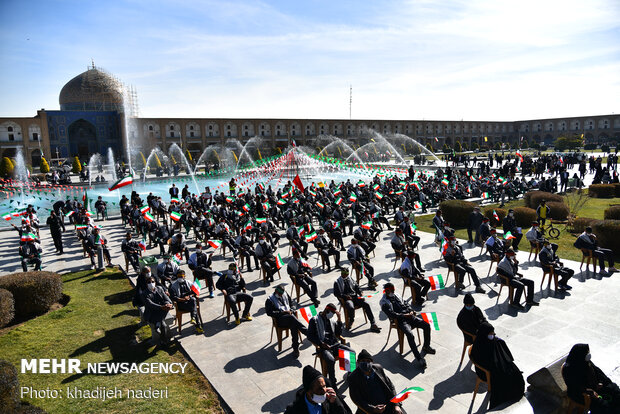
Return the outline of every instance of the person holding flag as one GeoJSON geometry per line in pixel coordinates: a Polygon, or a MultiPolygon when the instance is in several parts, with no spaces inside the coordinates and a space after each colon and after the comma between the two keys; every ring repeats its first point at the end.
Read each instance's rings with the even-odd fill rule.
{"type": "Polygon", "coordinates": [[[21,263],[23,271],[28,272],[27,265],[34,265],[34,271],[40,271],[42,263],[41,256],[42,249],[38,241],[33,237],[32,237],[22,243],[19,247],[19,254],[21,257],[21,263]]]}
{"type": "Polygon", "coordinates": [[[454,271],[456,275],[456,279],[455,286],[457,291],[465,288],[463,283],[465,274],[468,273],[476,286],[475,293],[485,293],[485,290],[481,286],[480,281],[474,268],[470,264],[463,254],[462,249],[458,244],[456,237],[453,236],[449,238],[448,245],[444,255],[444,259],[448,265],[452,265],[454,267],[454,271]]]}
{"type": "Polygon", "coordinates": [[[420,328],[423,330],[424,338],[424,344],[421,350],[428,354],[434,354],[437,352],[430,346],[431,336],[431,331],[430,324],[417,316],[413,309],[402,300],[395,292],[395,288],[393,284],[389,282],[384,285],[385,292],[380,302],[381,308],[390,321],[395,321],[406,337],[416,360],[422,369],[425,369],[427,365],[425,360],[418,351],[413,333],[413,329],[420,328]]]}
{"type": "Polygon", "coordinates": [[[167,289],[167,288],[176,278],[178,273],[180,269],[178,264],[170,259],[172,257],[168,254],[163,255],[163,262],[158,265],[156,269],[157,273],[157,284],[167,289]]]}
{"type": "Polygon", "coordinates": [[[326,414],[350,414],[351,411],[334,389],[326,383],[326,380],[320,372],[307,364],[303,369],[303,387],[296,392],[294,402],[286,407],[285,414],[313,413],[326,414]]]}
{"type": "Polygon", "coordinates": [[[340,251],[334,247],[333,242],[326,237],[324,228],[320,228],[318,231],[319,235],[315,241],[315,247],[325,262],[327,266],[327,272],[331,271],[329,256],[334,255],[335,264],[335,268],[340,269],[340,251]]]}
{"type": "Polygon", "coordinates": [[[208,298],[214,298],[214,289],[213,274],[219,274],[219,272],[215,272],[211,269],[213,252],[209,256],[203,251],[201,243],[196,243],[196,251],[189,257],[188,266],[192,271],[195,280],[206,280],[209,292],[208,298]]]}
{"type": "Polygon", "coordinates": [[[279,269],[276,259],[274,255],[274,250],[271,245],[267,243],[265,235],[261,234],[259,237],[258,243],[255,248],[255,256],[258,260],[262,269],[266,272],[266,279],[271,282],[275,281],[274,280],[274,275],[279,269]]]}
{"type": "Polygon", "coordinates": [[[523,236],[521,228],[517,226],[516,220],[514,216],[514,209],[509,209],[508,214],[504,219],[502,224],[504,232],[504,237],[509,240],[512,240],[512,248],[517,252],[519,251],[518,247],[521,240],[523,236]]]}
{"type": "Polygon", "coordinates": [[[297,221],[295,219],[291,219],[290,223],[291,223],[290,227],[287,229],[286,236],[293,249],[295,249],[303,253],[303,257],[307,260],[308,258],[307,254],[308,244],[305,240],[305,238],[301,237],[298,227],[296,225],[297,221]]]}
{"type": "Polygon", "coordinates": [[[362,308],[371,324],[370,329],[371,332],[379,333],[381,330],[376,323],[370,306],[362,295],[361,289],[357,283],[349,277],[349,268],[341,268],[341,276],[334,281],[333,289],[334,295],[347,310],[346,315],[348,315],[348,319],[345,323],[347,330],[350,330],[353,324],[355,317],[355,308],[362,308]]]}
{"type": "Polygon", "coordinates": [[[276,326],[282,329],[290,329],[290,334],[292,342],[293,355],[296,359],[300,356],[299,347],[299,331],[307,337],[307,329],[301,321],[297,317],[297,310],[298,306],[296,302],[286,293],[283,285],[280,284],[275,287],[274,293],[268,297],[265,303],[265,309],[268,316],[272,317],[276,326]]]}
{"type": "MultiPolygon", "coordinates": [[[[139,271],[139,267],[138,260],[142,253],[136,241],[132,240],[132,235],[131,231],[127,231],[125,240],[123,240],[121,246],[121,250],[126,258],[127,262],[131,264],[135,272],[138,273],[139,271]]],[[[128,272],[129,268],[124,271],[128,272]]]]}
{"type": "Polygon", "coordinates": [[[416,305],[421,306],[426,299],[427,294],[431,286],[431,284],[424,276],[419,255],[412,250],[409,250],[398,271],[405,282],[413,287],[417,297],[415,299],[416,305]]]}
{"type": "Polygon", "coordinates": [[[413,249],[417,248],[418,244],[420,240],[420,237],[416,235],[415,227],[415,223],[411,223],[409,217],[405,216],[402,221],[398,227],[401,230],[404,237],[411,247],[413,249]]]}
{"type": "Polygon", "coordinates": [[[364,348],[359,354],[357,360],[357,368],[351,373],[347,379],[349,386],[349,393],[352,401],[363,413],[373,413],[378,412],[386,414],[407,414],[400,403],[394,403],[390,401],[397,395],[396,389],[380,364],[374,363],[372,355],[364,348]]]}
{"type": "Polygon", "coordinates": [[[358,243],[357,239],[353,238],[351,241],[351,245],[347,251],[347,257],[351,264],[353,269],[357,270],[362,273],[362,277],[365,275],[368,279],[368,285],[370,289],[374,289],[378,284],[374,278],[374,268],[370,265],[370,261],[366,254],[362,248],[358,243]]]}
{"type": "Polygon", "coordinates": [[[336,387],[335,367],[335,363],[340,350],[349,351],[355,351],[346,345],[342,334],[343,325],[341,315],[334,304],[329,303],[321,313],[311,318],[308,327],[308,338],[317,349],[317,353],[327,366],[328,376],[330,382],[332,386],[336,387]]]}
{"type": "Polygon", "coordinates": [[[304,292],[308,295],[316,308],[321,302],[317,299],[318,293],[317,284],[312,277],[312,271],[306,263],[302,261],[300,253],[298,250],[294,249],[292,258],[287,265],[287,272],[294,283],[302,288],[304,292]]]}
{"type": "Polygon", "coordinates": [[[195,327],[197,334],[201,334],[204,332],[202,326],[198,323],[199,317],[198,313],[199,309],[198,304],[198,295],[192,289],[192,285],[185,278],[185,271],[181,269],[177,272],[177,278],[170,286],[168,290],[172,302],[176,304],[177,312],[180,311],[189,312],[191,316],[191,322],[195,327]]]}
{"type": "Polygon", "coordinates": [[[237,305],[238,302],[244,302],[243,319],[247,321],[251,321],[250,308],[253,302],[253,297],[245,291],[246,282],[237,268],[236,263],[230,263],[227,271],[222,274],[216,283],[216,288],[222,291],[225,300],[229,305],[235,317],[235,324],[239,325],[241,322],[237,305]]]}

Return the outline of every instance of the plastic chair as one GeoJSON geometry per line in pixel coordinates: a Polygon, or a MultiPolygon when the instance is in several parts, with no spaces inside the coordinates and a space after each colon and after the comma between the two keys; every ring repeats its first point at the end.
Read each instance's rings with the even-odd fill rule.
{"type": "Polygon", "coordinates": [[[543,275],[540,286],[541,290],[546,276],[549,275],[548,278],[548,282],[547,289],[549,289],[552,278],[553,278],[556,292],[558,289],[558,276],[555,272],[553,267],[543,267],[543,275]]]}
{"type": "MultiPolygon", "coordinates": [[[[273,335],[274,329],[276,332],[277,342],[278,348],[278,352],[282,352],[282,341],[283,339],[284,338],[288,338],[290,329],[288,328],[282,328],[277,325],[276,318],[272,316],[272,327],[270,339],[269,343],[271,343],[273,339],[273,335]],[[283,337],[282,335],[283,332],[286,335],[283,337]]],[[[302,338],[301,332],[298,331],[298,334],[301,342],[302,338]]]]}
{"type": "MultiPolygon", "coordinates": [[[[398,326],[397,322],[393,320],[390,320],[390,328],[388,332],[388,336],[386,342],[386,346],[389,342],[389,340],[392,329],[396,329],[397,330],[399,345],[399,352],[402,356],[404,348],[404,333],[398,326]]],[[[420,333],[420,328],[416,328],[418,339],[418,343],[420,344],[422,343],[420,333]]]]}
{"type": "MultiPolygon", "coordinates": [[[[176,320],[178,327],[178,333],[181,334],[181,333],[183,314],[188,313],[190,313],[190,311],[183,310],[179,310],[177,306],[177,302],[173,302],[176,313],[176,320]]],[[[198,326],[203,326],[203,321],[201,316],[200,307],[200,303],[198,299],[198,297],[196,297],[197,305],[197,315],[198,321],[200,325],[198,326]]]]}
{"type": "MultiPolygon", "coordinates": [[[[349,310],[347,308],[344,304],[345,301],[343,299],[339,298],[340,307],[340,311],[344,310],[345,321],[346,329],[350,329],[351,327],[349,324],[349,313],[348,315],[349,310]]],[[[363,312],[366,324],[368,322],[367,317],[365,312],[363,312]]],[[[355,306],[354,311],[361,308],[360,306],[355,306]]]]}
{"type": "Polygon", "coordinates": [[[500,289],[497,296],[496,305],[498,304],[499,298],[501,294],[501,292],[504,286],[507,286],[509,290],[509,303],[513,305],[513,299],[514,287],[511,286],[509,278],[498,273],[498,277],[500,278],[500,289]]]}
{"type": "Polygon", "coordinates": [[[594,255],[592,250],[581,248],[582,254],[582,260],[580,266],[580,270],[581,270],[585,259],[586,263],[586,272],[588,272],[590,263],[591,261],[595,272],[596,268],[596,258],[594,255]]]}
{"type": "Polygon", "coordinates": [[[487,390],[490,394],[491,390],[491,376],[489,371],[475,363],[471,358],[472,347],[470,349],[468,355],[474,367],[482,371],[485,376],[485,380],[481,379],[476,371],[476,382],[472,399],[472,407],[480,384],[485,383],[487,384],[487,390]]]}

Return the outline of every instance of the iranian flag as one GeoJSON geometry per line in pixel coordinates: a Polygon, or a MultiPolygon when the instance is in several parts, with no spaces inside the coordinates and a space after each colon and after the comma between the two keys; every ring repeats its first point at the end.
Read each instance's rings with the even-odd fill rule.
{"type": "Polygon", "coordinates": [[[352,202],[356,202],[357,200],[357,195],[354,193],[352,193],[349,198],[350,201],[352,202]]]}
{"type": "Polygon", "coordinates": [[[342,349],[339,349],[338,352],[339,367],[341,371],[342,370],[349,372],[353,372],[356,368],[356,355],[354,351],[350,351],[342,349]]]}
{"type": "Polygon", "coordinates": [[[33,241],[36,239],[36,235],[33,233],[22,233],[21,238],[21,240],[22,242],[33,241]]]}
{"type": "Polygon", "coordinates": [[[197,296],[199,296],[201,288],[202,288],[198,279],[195,279],[193,283],[190,288],[197,296]]]}
{"type": "Polygon", "coordinates": [[[182,261],[182,255],[181,257],[180,253],[176,253],[176,254],[172,256],[171,260],[175,262],[176,264],[180,266],[182,261]]]}
{"type": "Polygon", "coordinates": [[[311,196],[316,196],[317,193],[316,192],[313,188],[310,187],[309,190],[309,194],[313,195],[311,196]]]}
{"type": "Polygon", "coordinates": [[[256,219],[257,223],[262,224],[267,222],[267,218],[258,218],[256,219]]]}
{"type": "Polygon", "coordinates": [[[340,222],[338,221],[339,222],[334,222],[332,226],[333,229],[336,229],[340,227],[340,222]]]}
{"type": "Polygon", "coordinates": [[[365,182],[361,180],[357,183],[358,187],[362,188],[366,186],[365,182]]]}
{"type": "Polygon", "coordinates": [[[305,267],[309,269],[311,269],[311,266],[309,264],[305,259],[301,258],[300,257],[300,261],[303,267],[305,267]]]}
{"type": "Polygon", "coordinates": [[[365,229],[370,229],[372,225],[372,221],[369,221],[361,223],[361,227],[365,229]]]}
{"type": "Polygon", "coordinates": [[[312,305],[298,309],[301,315],[308,324],[310,319],[311,318],[317,315],[317,311],[315,305],[312,305]]]}
{"type": "Polygon", "coordinates": [[[419,202],[415,202],[414,204],[414,208],[416,209],[420,209],[422,207],[420,203],[419,202]]]}
{"type": "Polygon", "coordinates": [[[317,201],[316,204],[319,208],[323,209],[324,208],[324,204],[320,203],[322,202],[317,201]]]}
{"type": "Polygon", "coordinates": [[[265,203],[262,203],[263,208],[266,210],[268,210],[270,208],[270,204],[267,202],[263,202],[265,203]]]}
{"type": "Polygon", "coordinates": [[[246,204],[242,206],[242,208],[245,212],[249,212],[250,208],[250,206],[247,202],[246,204]]]}
{"type": "Polygon", "coordinates": [[[500,221],[499,217],[496,212],[497,211],[493,210],[493,216],[495,219],[496,220],[499,222],[500,221]]]}
{"type": "Polygon", "coordinates": [[[508,240],[512,239],[516,239],[516,237],[509,231],[504,234],[504,239],[508,240]]]}
{"type": "Polygon", "coordinates": [[[336,190],[333,194],[335,196],[339,196],[341,194],[341,190],[340,189],[336,190]]]}
{"type": "Polygon", "coordinates": [[[376,194],[375,195],[378,200],[381,200],[383,198],[383,194],[379,193],[381,192],[376,192],[376,194]]]}
{"type": "Polygon", "coordinates": [[[234,201],[234,197],[228,196],[227,198],[226,196],[226,200],[228,203],[232,203],[234,201]]]}
{"type": "Polygon", "coordinates": [[[423,312],[419,314],[423,319],[426,322],[435,330],[439,330],[439,327],[436,312],[423,312]]]}
{"type": "Polygon", "coordinates": [[[244,228],[246,231],[251,229],[252,228],[252,224],[251,220],[247,222],[244,228]]]}
{"type": "Polygon", "coordinates": [[[437,137],[434,137],[435,142],[438,142],[439,141],[437,137]]]}
{"type": "Polygon", "coordinates": [[[344,200],[340,197],[338,197],[338,198],[335,202],[336,205],[341,205],[343,201],[344,200]]]}
{"type": "Polygon", "coordinates": [[[149,211],[150,209],[150,207],[148,206],[143,206],[145,207],[141,207],[140,210],[141,214],[143,214],[143,215],[149,211]]]}
{"type": "Polygon", "coordinates": [[[445,177],[441,182],[441,184],[448,186],[449,184],[449,179],[448,181],[445,177]]]}
{"type": "Polygon", "coordinates": [[[399,195],[403,194],[403,190],[400,189],[396,191],[395,190],[394,194],[399,195]]]}
{"type": "Polygon", "coordinates": [[[217,249],[221,246],[222,242],[221,240],[208,240],[208,244],[215,249],[217,249]]]}
{"type": "Polygon", "coordinates": [[[516,155],[520,160],[522,164],[523,162],[523,157],[521,153],[519,153],[521,152],[517,150],[516,155]]]}
{"type": "Polygon", "coordinates": [[[257,185],[261,191],[264,191],[264,186],[260,183],[257,184],[257,185]]]}
{"type": "Polygon", "coordinates": [[[374,184],[376,185],[372,185],[374,186],[372,187],[374,191],[377,191],[380,187],[380,185],[378,184],[374,184]]]}
{"type": "Polygon", "coordinates": [[[318,236],[317,236],[316,232],[313,231],[312,233],[308,234],[305,236],[305,240],[308,242],[316,240],[318,236]]]}
{"type": "Polygon", "coordinates": [[[419,181],[415,181],[411,184],[419,191],[421,190],[421,187],[419,183],[417,182],[419,181]]]}
{"type": "Polygon", "coordinates": [[[13,218],[12,217],[11,213],[8,213],[3,215],[2,214],[2,218],[7,221],[9,221],[13,218]]]}
{"type": "Polygon", "coordinates": [[[93,217],[95,214],[91,211],[87,210],[85,214],[86,214],[87,217],[93,217]]]}
{"type": "MultiPolygon", "coordinates": [[[[73,210],[70,211],[65,214],[65,217],[69,217],[73,215],[76,212],[73,210]]],[[[16,213],[12,213],[13,215],[16,213]]]]}
{"type": "Polygon", "coordinates": [[[487,192],[483,192],[485,193],[481,193],[483,194],[481,195],[483,199],[488,199],[489,197],[489,193],[487,192]]]}
{"type": "Polygon", "coordinates": [[[89,226],[87,225],[77,225],[76,228],[76,230],[84,230],[89,226]]]}
{"type": "Polygon", "coordinates": [[[147,211],[144,215],[144,217],[147,221],[152,222],[155,220],[153,216],[148,212],[147,211]]]}
{"type": "Polygon", "coordinates": [[[172,203],[170,204],[180,204],[180,201],[178,197],[172,197],[170,202],[172,203]]]}
{"type": "Polygon", "coordinates": [[[411,393],[424,391],[425,390],[419,387],[410,387],[403,390],[390,400],[390,402],[395,403],[399,403],[403,401],[408,398],[411,393]]]}
{"type": "Polygon", "coordinates": [[[138,244],[141,249],[141,250],[146,251],[147,247],[145,240],[143,239],[144,240],[140,240],[138,244]]]}
{"type": "Polygon", "coordinates": [[[429,276],[429,281],[431,284],[431,290],[436,290],[445,288],[444,282],[443,278],[441,274],[439,274],[435,276],[429,276]]]}
{"type": "Polygon", "coordinates": [[[276,261],[276,265],[278,270],[285,266],[283,259],[282,261],[282,259],[280,253],[278,253],[277,256],[276,261]]]}
{"type": "Polygon", "coordinates": [[[282,198],[278,200],[277,203],[279,205],[284,205],[286,204],[286,200],[285,200],[282,198]]]}
{"type": "Polygon", "coordinates": [[[173,220],[178,222],[181,218],[181,214],[178,212],[174,211],[170,213],[170,218],[173,220]]]}
{"type": "Polygon", "coordinates": [[[113,191],[114,190],[119,189],[125,186],[130,185],[133,183],[133,177],[131,174],[117,181],[110,187],[109,186],[109,191],[113,191]]]}

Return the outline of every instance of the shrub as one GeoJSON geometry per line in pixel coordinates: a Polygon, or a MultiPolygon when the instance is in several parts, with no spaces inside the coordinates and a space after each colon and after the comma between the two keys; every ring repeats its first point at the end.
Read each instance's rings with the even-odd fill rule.
{"type": "Polygon", "coordinates": [[[473,142],[471,146],[471,149],[474,150],[478,150],[480,148],[478,143],[477,142],[473,142]]]}
{"type": "Polygon", "coordinates": [[[9,291],[4,289],[0,289],[0,328],[4,327],[12,321],[14,316],[14,302],[13,295],[9,291]]]}
{"type": "Polygon", "coordinates": [[[483,215],[488,218],[489,218],[489,223],[492,227],[496,227],[500,226],[503,221],[503,220],[507,215],[507,210],[500,208],[494,208],[488,207],[484,209],[484,211],[483,215]],[[493,214],[494,210],[496,212],[499,218],[499,222],[496,220],[493,214]]]}
{"type": "Polygon", "coordinates": [[[34,272],[28,272],[16,273],[0,277],[0,287],[9,291],[13,296],[15,303],[15,315],[20,318],[43,314],[48,311],[51,305],[59,301],[62,295],[62,279],[58,274],[50,272],[34,272]]]}
{"type": "Polygon", "coordinates": [[[563,202],[559,202],[551,201],[546,204],[550,207],[549,218],[557,220],[564,220],[569,216],[570,210],[568,206],[563,202]]]}
{"type": "Polygon", "coordinates": [[[617,234],[620,234],[620,220],[597,220],[592,224],[593,232],[597,237],[600,246],[610,249],[615,252],[620,251],[620,239],[617,234]]]}
{"type": "Polygon", "coordinates": [[[494,150],[500,150],[501,148],[501,144],[498,142],[496,142],[493,147],[494,150]]]}
{"type": "Polygon", "coordinates": [[[468,224],[469,215],[477,204],[471,202],[460,200],[447,200],[440,203],[440,208],[442,212],[444,220],[448,222],[451,227],[458,228],[466,227],[468,224]]]}
{"type": "Polygon", "coordinates": [[[593,150],[597,148],[597,145],[593,143],[589,143],[584,145],[584,150],[593,150]]]}
{"type": "Polygon", "coordinates": [[[609,153],[610,151],[610,146],[605,144],[603,145],[601,145],[601,151],[605,153],[609,153]]]}
{"type": "Polygon", "coordinates": [[[579,217],[574,220],[573,225],[573,232],[577,233],[581,233],[585,231],[585,227],[592,226],[594,222],[598,221],[597,219],[585,217],[579,217]]]}
{"type": "Polygon", "coordinates": [[[604,215],[604,219],[607,220],[620,220],[620,206],[613,206],[605,210],[604,215]]]}
{"type": "Polygon", "coordinates": [[[589,186],[589,196],[596,198],[611,198],[615,197],[616,192],[616,188],[614,184],[593,184],[589,186]]]}
{"type": "Polygon", "coordinates": [[[76,174],[79,174],[82,170],[82,166],[78,156],[75,156],[73,160],[72,167],[72,172],[76,174]]]}
{"type": "Polygon", "coordinates": [[[14,169],[14,165],[10,158],[8,157],[3,157],[0,163],[0,176],[2,177],[6,177],[11,175],[14,169]]]}
{"type": "Polygon", "coordinates": [[[526,206],[534,209],[535,210],[543,199],[547,202],[553,201],[556,202],[565,202],[562,196],[556,194],[535,190],[537,191],[533,191],[527,192],[524,196],[524,201],[526,206]]]}
{"type": "Polygon", "coordinates": [[[50,170],[50,168],[48,163],[44,157],[42,157],[40,163],[40,172],[44,174],[48,173],[50,170]]]}
{"type": "Polygon", "coordinates": [[[620,197],[620,183],[615,183],[611,185],[613,185],[615,189],[615,197],[620,197]]]}
{"type": "Polygon", "coordinates": [[[536,211],[534,209],[526,207],[515,207],[514,210],[514,216],[518,227],[527,228],[531,227],[531,223],[537,219],[536,211]]]}
{"type": "Polygon", "coordinates": [[[531,145],[532,150],[533,149],[538,150],[540,149],[540,144],[535,142],[531,145]]]}
{"type": "Polygon", "coordinates": [[[19,383],[16,368],[9,362],[5,360],[0,360],[0,407],[3,407],[2,411],[8,413],[12,413],[17,411],[20,405],[19,383]]]}
{"type": "Polygon", "coordinates": [[[540,145],[539,150],[541,151],[545,151],[549,148],[545,145],[540,145]]]}

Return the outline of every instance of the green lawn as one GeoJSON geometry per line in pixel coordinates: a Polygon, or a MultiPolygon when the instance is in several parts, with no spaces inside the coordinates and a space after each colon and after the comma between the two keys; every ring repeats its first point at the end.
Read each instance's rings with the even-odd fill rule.
{"type": "MultiPolygon", "coordinates": [[[[559,239],[551,241],[559,245],[558,252],[558,256],[563,259],[572,260],[580,262],[582,257],[581,252],[574,248],[573,244],[576,238],[577,234],[572,234],[564,229],[564,225],[556,225],[561,231],[559,239]]],[[[593,198],[588,198],[582,209],[578,210],[578,217],[585,217],[599,219],[603,219],[605,209],[614,204],[620,204],[620,198],[605,199],[593,198]]],[[[418,230],[432,233],[436,233],[432,225],[433,214],[416,216],[418,230]]],[[[503,208],[507,210],[516,207],[524,206],[524,201],[521,199],[511,201],[505,204],[503,208]]],[[[466,228],[456,228],[456,238],[468,240],[466,228]]],[[[566,196],[567,202],[570,205],[575,202],[578,196],[575,192],[566,196]]],[[[520,244],[520,249],[529,251],[529,246],[524,236],[520,244]]],[[[499,204],[493,204],[483,207],[499,208],[499,204]]],[[[616,257],[620,258],[620,252],[616,252],[616,257]]],[[[527,230],[528,229],[524,229],[524,234],[527,230]]]]}
{"type": "Polygon", "coordinates": [[[84,368],[87,363],[108,362],[164,363],[188,363],[184,374],[119,374],[115,375],[69,374],[19,374],[20,387],[31,387],[38,389],[62,390],[64,396],[66,388],[94,389],[98,387],[118,388],[123,390],[123,398],[106,401],[68,398],[48,399],[22,399],[51,413],[77,413],[94,412],[119,413],[222,412],[218,399],[210,385],[200,373],[181,353],[175,343],[165,350],[149,345],[150,331],[149,326],[139,327],[138,311],[131,306],[132,288],[127,279],[119,271],[109,270],[101,273],[89,271],[68,274],[63,276],[63,293],[71,297],[69,303],[64,307],[0,332],[0,357],[14,364],[19,372],[21,358],[79,358],[84,368]],[[168,399],[126,399],[126,389],[148,389],[168,389],[168,399]]]}

